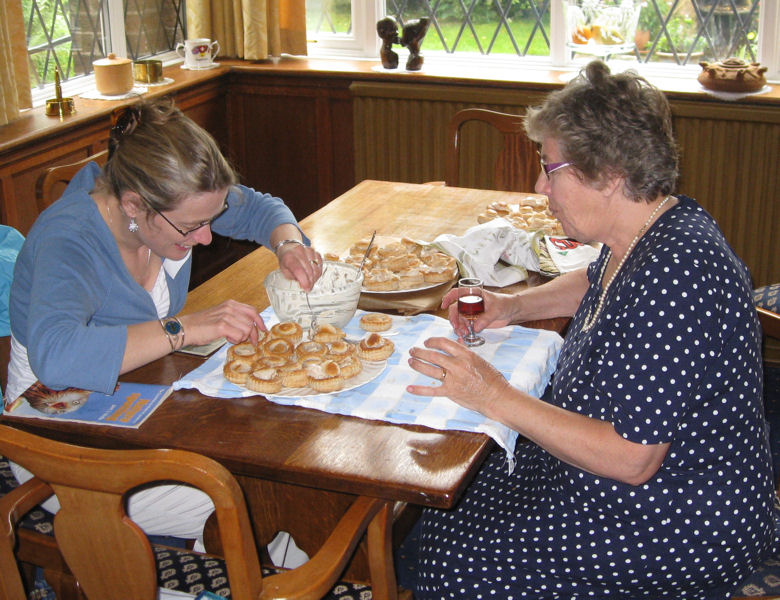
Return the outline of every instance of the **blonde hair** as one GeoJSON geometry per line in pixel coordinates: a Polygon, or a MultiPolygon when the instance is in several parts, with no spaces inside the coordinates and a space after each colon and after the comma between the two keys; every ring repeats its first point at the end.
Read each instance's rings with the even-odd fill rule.
{"type": "Polygon", "coordinates": [[[174,210],[187,198],[202,193],[226,189],[237,183],[237,176],[210,134],[181,112],[168,97],[153,101],[137,103],[126,108],[118,115],[109,139],[109,158],[96,184],[96,190],[111,193],[119,199],[125,191],[133,191],[159,211],[174,210]]]}

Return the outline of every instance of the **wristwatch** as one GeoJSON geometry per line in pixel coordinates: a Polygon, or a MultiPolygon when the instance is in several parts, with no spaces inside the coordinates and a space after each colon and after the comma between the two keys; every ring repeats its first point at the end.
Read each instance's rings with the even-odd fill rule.
{"type": "Polygon", "coordinates": [[[174,351],[183,346],[184,342],[184,329],[178,318],[174,317],[168,317],[160,320],[160,323],[167,337],[173,351],[174,351]]]}

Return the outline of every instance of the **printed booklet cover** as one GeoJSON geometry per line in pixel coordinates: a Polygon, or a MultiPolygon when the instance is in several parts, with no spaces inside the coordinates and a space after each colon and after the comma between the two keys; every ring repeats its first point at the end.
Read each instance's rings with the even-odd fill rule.
{"type": "Polygon", "coordinates": [[[154,411],[172,391],[172,386],[126,382],[118,382],[113,394],[109,395],[76,388],[69,388],[62,390],[53,390],[37,381],[12,403],[5,405],[5,412],[12,416],[57,420],[133,428],[139,427],[154,411]]]}

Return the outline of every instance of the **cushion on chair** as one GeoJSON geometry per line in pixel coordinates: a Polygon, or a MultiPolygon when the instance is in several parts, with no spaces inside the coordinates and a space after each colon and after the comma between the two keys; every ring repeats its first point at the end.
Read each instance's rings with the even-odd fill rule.
{"type": "MultiPolygon", "coordinates": [[[[45,535],[53,535],[53,515],[42,508],[36,508],[25,515],[21,521],[20,526],[45,535]]],[[[18,487],[18,483],[10,468],[9,463],[4,457],[0,456],[0,497],[18,487]]]]}
{"type": "MultiPolygon", "coordinates": [[[[177,548],[154,546],[158,569],[158,586],[185,592],[195,595],[207,591],[225,598],[231,598],[225,562],[221,558],[195,554],[177,548]]],[[[370,587],[366,585],[339,581],[324,599],[329,600],[371,600],[372,594],[370,587]]],[[[263,576],[269,576],[279,571],[263,567],[263,576]]]]}
{"type": "Polygon", "coordinates": [[[758,567],[734,592],[733,597],[770,596],[780,596],[780,497],[775,496],[774,519],[775,523],[774,542],[768,556],[758,567]]]}
{"type": "Polygon", "coordinates": [[[753,291],[754,302],[756,306],[778,313],[780,313],[780,283],[776,283],[758,288],[753,291]]]}

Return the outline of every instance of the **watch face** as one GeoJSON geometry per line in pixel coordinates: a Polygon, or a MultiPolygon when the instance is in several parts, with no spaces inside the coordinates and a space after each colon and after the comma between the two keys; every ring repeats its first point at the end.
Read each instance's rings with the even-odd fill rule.
{"type": "Polygon", "coordinates": [[[174,320],[169,320],[165,322],[164,327],[167,332],[172,335],[178,335],[181,331],[182,327],[181,327],[180,323],[174,320]]]}

